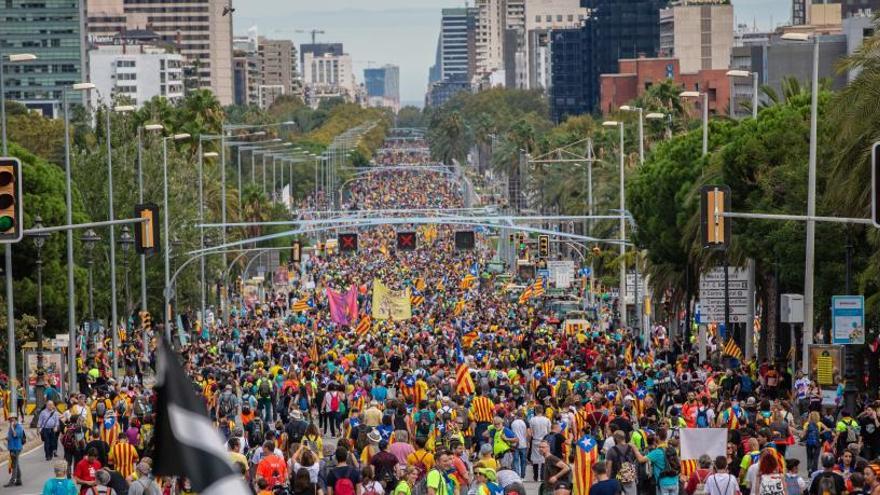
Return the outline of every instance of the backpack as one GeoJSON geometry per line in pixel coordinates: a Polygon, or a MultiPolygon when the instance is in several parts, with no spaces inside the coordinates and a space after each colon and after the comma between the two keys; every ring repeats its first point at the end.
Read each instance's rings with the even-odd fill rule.
{"type": "Polygon", "coordinates": [[[846,439],[847,445],[854,443],[858,443],[859,441],[860,427],[855,420],[852,419],[848,422],[843,422],[846,427],[846,439]]]}
{"type": "Polygon", "coordinates": [[[137,397],[134,401],[133,406],[133,411],[135,415],[142,418],[149,413],[149,408],[141,397],[137,397]]]}
{"type": "Polygon", "coordinates": [[[376,489],[376,485],[380,483],[377,481],[372,481],[369,486],[370,487],[365,486],[362,495],[379,495],[379,493],[376,489]]]}
{"type": "Polygon", "coordinates": [[[262,379],[258,387],[258,393],[261,398],[269,398],[271,395],[271,383],[266,379],[262,379]]]}
{"type": "Polygon", "coordinates": [[[61,439],[61,443],[66,453],[68,452],[72,453],[76,446],[76,442],[75,435],[76,425],[69,425],[64,431],[61,439]]]}
{"type": "Polygon", "coordinates": [[[333,489],[333,493],[337,495],[356,495],[355,487],[350,478],[338,478],[334,484],[333,489]]]}
{"type": "Polygon", "coordinates": [[[148,424],[143,424],[139,430],[140,442],[140,450],[144,451],[148,450],[151,446],[151,442],[154,429],[152,425],[148,424]]]}
{"type": "Polygon", "coordinates": [[[221,395],[219,403],[221,415],[225,416],[229,416],[235,413],[235,402],[232,393],[225,392],[221,395]]]}
{"type": "Polygon", "coordinates": [[[802,495],[803,491],[800,486],[798,482],[798,476],[786,474],[784,479],[785,485],[786,495],[802,495]]]}
{"type": "Polygon", "coordinates": [[[249,443],[253,445],[258,445],[262,444],[264,432],[264,425],[262,421],[259,417],[256,417],[250,421],[252,436],[249,443]]]}
{"type": "Polygon", "coordinates": [[[360,454],[369,444],[369,440],[368,435],[372,429],[371,427],[364,424],[361,424],[356,427],[355,443],[355,447],[356,453],[360,454]]]}
{"type": "Polygon", "coordinates": [[[805,442],[806,446],[811,447],[818,447],[820,442],[818,426],[814,423],[811,422],[807,425],[805,437],[805,442]]]}
{"type": "Polygon", "coordinates": [[[432,427],[430,412],[426,410],[422,410],[419,414],[419,417],[416,430],[416,437],[418,438],[427,439],[430,435],[432,427]]]}
{"type": "Polygon", "coordinates": [[[121,399],[116,402],[115,406],[115,410],[117,414],[118,417],[123,417],[126,413],[126,408],[127,408],[125,400],[121,399]]]}
{"type": "Polygon", "coordinates": [[[699,428],[709,428],[709,422],[708,417],[707,410],[701,407],[697,409],[696,422],[696,426],[699,428]]]}
{"type": "Polygon", "coordinates": [[[569,383],[567,379],[563,378],[558,381],[557,387],[557,398],[562,401],[563,401],[568,397],[570,389],[569,388],[569,383]]]}
{"type": "MultiPolygon", "coordinates": [[[[416,470],[418,474],[417,481],[421,481],[426,479],[428,470],[426,465],[424,461],[424,455],[420,458],[417,457],[416,461],[413,466],[416,470]]],[[[425,488],[425,492],[427,492],[426,487],[425,488]]],[[[419,454],[413,454],[417,456],[419,454]]]]}
{"type": "Polygon", "coordinates": [[[340,402],[339,398],[338,393],[334,392],[330,392],[330,410],[333,412],[338,412],[340,408],[340,402]]]}
{"type": "Polygon", "coordinates": [[[701,479],[697,470],[697,480],[698,482],[695,489],[693,495],[707,495],[707,492],[705,484],[706,480],[711,474],[711,472],[707,472],[706,476],[701,479]]]}
{"type": "Polygon", "coordinates": [[[106,410],[106,404],[104,400],[99,400],[96,404],[95,408],[96,416],[102,418],[105,416],[106,410]]]}
{"type": "Polygon", "coordinates": [[[837,491],[837,485],[835,481],[834,475],[830,473],[824,473],[819,476],[817,481],[819,484],[818,486],[819,488],[817,492],[820,495],[843,495],[837,491]]]}
{"type": "Polygon", "coordinates": [[[660,473],[661,477],[678,477],[681,472],[681,466],[678,454],[674,447],[667,447],[664,452],[666,468],[660,473]]]}
{"type": "Polygon", "coordinates": [[[620,450],[616,445],[614,448],[618,454],[618,460],[613,463],[612,467],[616,472],[616,479],[622,484],[627,484],[635,482],[637,478],[637,474],[635,466],[630,460],[632,453],[628,445],[626,450],[620,450]]]}

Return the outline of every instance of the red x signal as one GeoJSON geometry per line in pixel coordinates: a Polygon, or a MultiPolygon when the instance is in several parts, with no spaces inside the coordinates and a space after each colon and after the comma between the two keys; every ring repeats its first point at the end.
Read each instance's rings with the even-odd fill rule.
{"type": "Polygon", "coordinates": [[[416,232],[398,232],[397,235],[397,250],[414,250],[416,247],[416,232]]]}
{"type": "Polygon", "coordinates": [[[353,233],[349,233],[345,234],[338,234],[338,243],[340,251],[345,252],[350,252],[357,251],[358,247],[358,235],[353,233]]]}

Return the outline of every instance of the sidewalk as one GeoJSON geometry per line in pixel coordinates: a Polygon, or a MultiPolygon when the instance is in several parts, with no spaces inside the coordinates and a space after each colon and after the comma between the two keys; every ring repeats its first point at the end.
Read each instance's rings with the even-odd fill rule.
{"type": "MultiPolygon", "coordinates": [[[[35,428],[29,428],[32,416],[25,416],[25,419],[23,423],[27,440],[23,450],[26,452],[42,445],[42,441],[40,438],[39,431],[35,428]]],[[[6,448],[6,435],[10,424],[6,421],[0,420],[0,432],[2,432],[2,436],[0,436],[0,465],[4,465],[8,460],[9,457],[6,448]]]]}

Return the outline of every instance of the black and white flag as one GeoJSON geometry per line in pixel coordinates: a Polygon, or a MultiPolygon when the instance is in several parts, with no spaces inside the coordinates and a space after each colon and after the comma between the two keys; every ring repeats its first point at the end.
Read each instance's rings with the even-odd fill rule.
{"type": "Polygon", "coordinates": [[[177,357],[163,340],[158,347],[156,384],[157,396],[157,421],[155,429],[156,442],[154,465],[154,474],[162,476],[183,476],[190,480],[193,489],[201,495],[245,494],[250,492],[240,474],[232,465],[227,454],[222,436],[209,419],[203,404],[195,394],[191,380],[184,371],[177,357]]]}

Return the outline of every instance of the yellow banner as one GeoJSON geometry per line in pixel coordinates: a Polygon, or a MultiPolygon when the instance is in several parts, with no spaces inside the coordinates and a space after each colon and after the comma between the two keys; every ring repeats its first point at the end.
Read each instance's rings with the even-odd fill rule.
{"type": "Polygon", "coordinates": [[[373,285],[372,306],[372,317],[376,320],[406,320],[412,318],[411,309],[410,292],[409,288],[402,290],[391,290],[378,279],[374,279],[373,285]]]}

